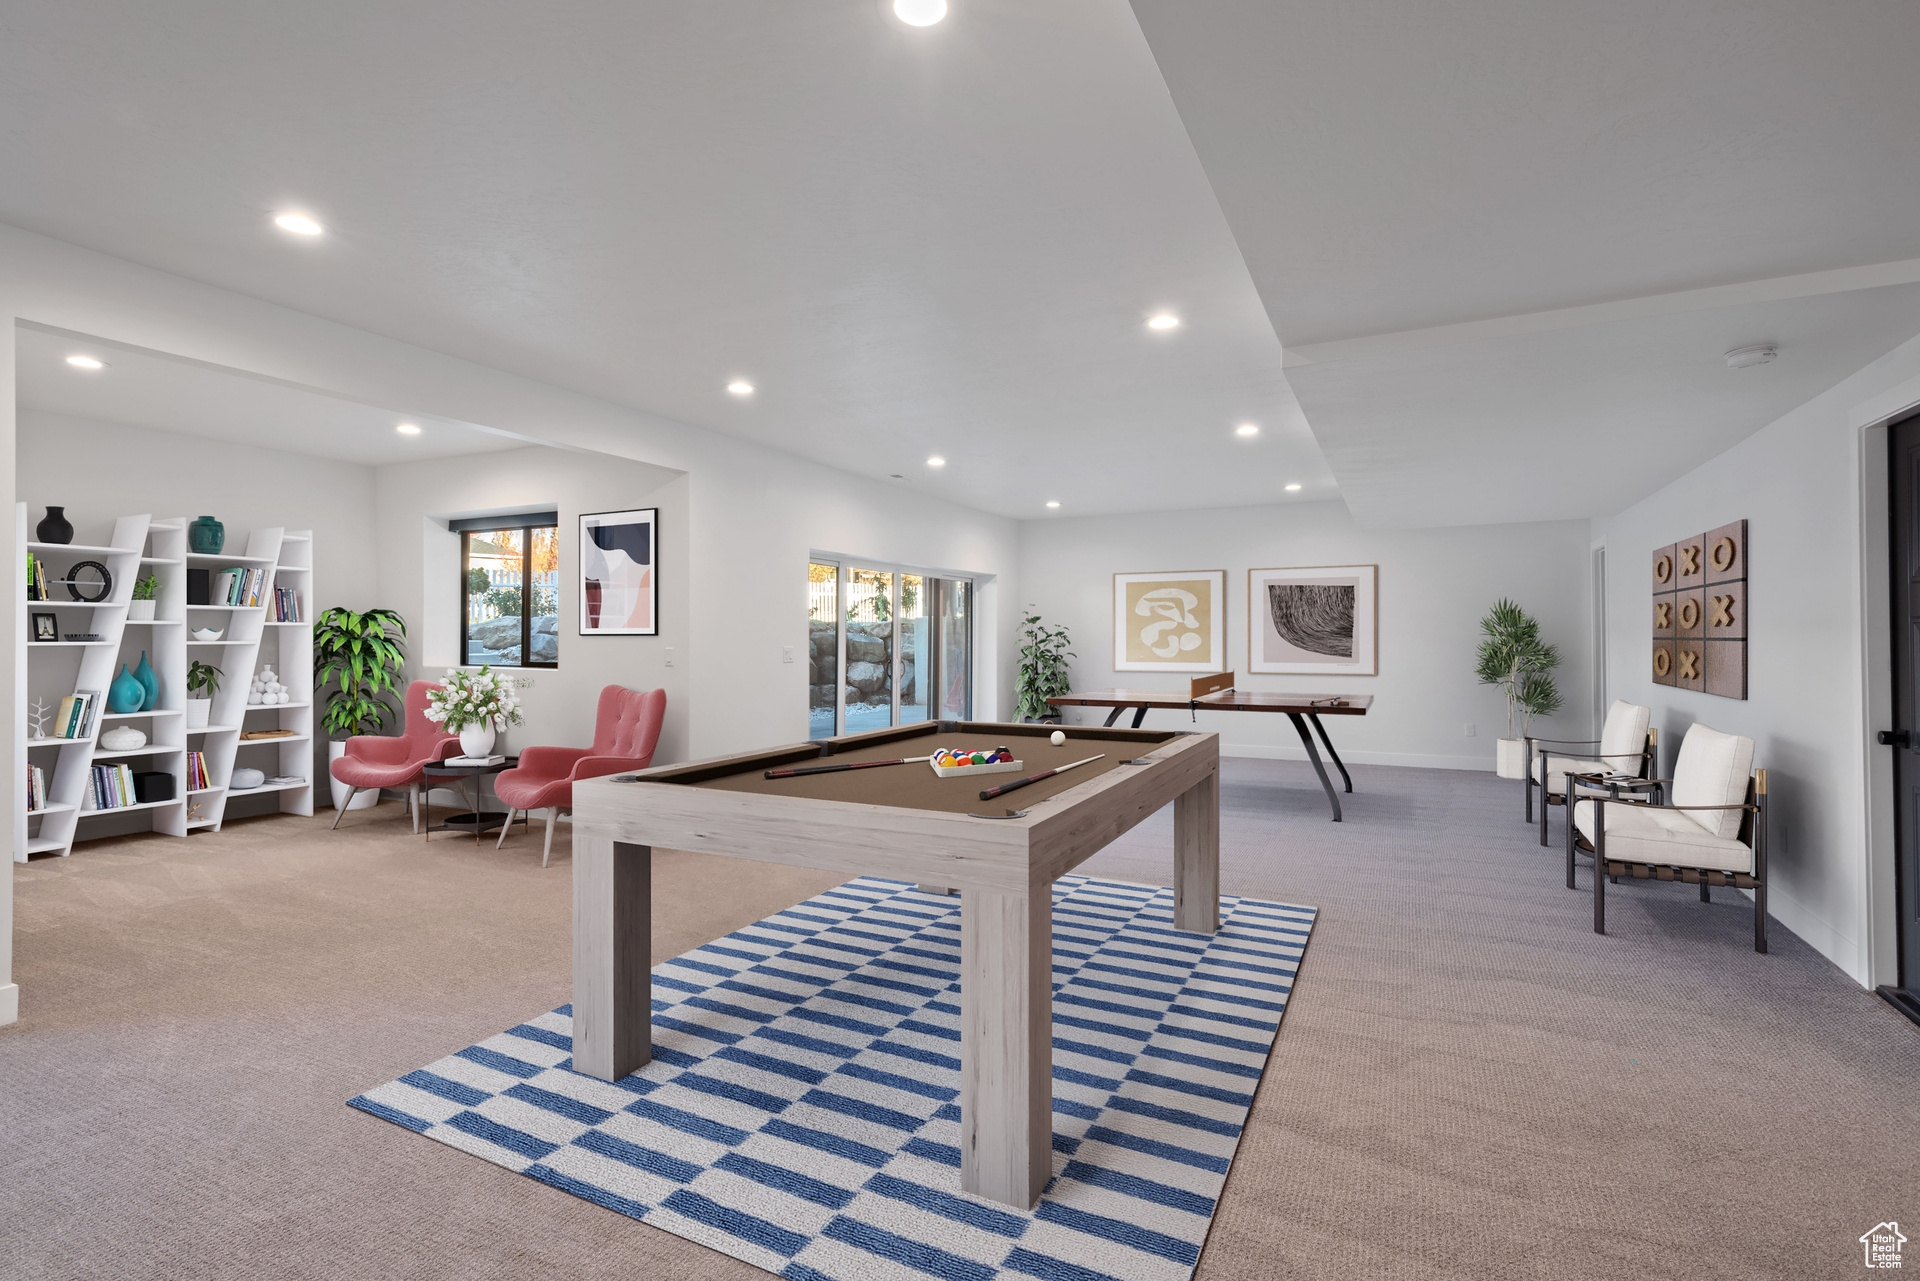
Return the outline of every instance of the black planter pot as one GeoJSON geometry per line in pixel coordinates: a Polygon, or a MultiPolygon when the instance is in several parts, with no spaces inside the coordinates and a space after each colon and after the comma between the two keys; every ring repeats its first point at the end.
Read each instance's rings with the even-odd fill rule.
{"type": "Polygon", "coordinates": [[[36,528],[37,541],[50,544],[71,544],[74,532],[72,524],[64,518],[64,508],[60,506],[48,506],[46,517],[40,521],[36,528]]]}

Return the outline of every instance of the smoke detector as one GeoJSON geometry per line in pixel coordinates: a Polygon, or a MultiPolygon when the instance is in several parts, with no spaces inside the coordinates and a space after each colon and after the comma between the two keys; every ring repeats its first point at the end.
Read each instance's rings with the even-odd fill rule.
{"type": "Polygon", "coordinates": [[[1776,345],[1769,343],[1742,347],[1726,352],[1724,357],[1727,367],[1731,369],[1742,369],[1767,364],[1776,359],[1778,353],[1776,345]]]}

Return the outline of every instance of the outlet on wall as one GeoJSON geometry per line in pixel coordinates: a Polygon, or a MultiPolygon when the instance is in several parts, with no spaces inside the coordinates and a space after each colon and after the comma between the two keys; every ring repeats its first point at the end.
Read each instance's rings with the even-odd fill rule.
{"type": "Polygon", "coordinates": [[[665,666],[670,667],[674,666],[673,647],[665,647],[665,666]]]}
{"type": "Polygon", "coordinates": [[[794,647],[785,645],[782,649],[782,663],[790,664],[794,662],[794,647]]]}
{"type": "Polygon", "coordinates": [[[1470,722],[1465,724],[1462,736],[1471,738],[1477,736],[1477,727],[1475,723],[1470,722]]]}

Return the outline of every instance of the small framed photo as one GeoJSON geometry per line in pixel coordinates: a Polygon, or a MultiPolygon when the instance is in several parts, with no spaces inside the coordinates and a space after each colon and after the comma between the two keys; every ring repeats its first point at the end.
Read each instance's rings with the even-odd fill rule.
{"type": "Polygon", "coordinates": [[[60,636],[56,614],[50,612],[44,613],[36,612],[31,614],[32,632],[34,642],[59,642],[60,636]]]}
{"type": "Polygon", "coordinates": [[[658,509],[640,509],[580,515],[580,636],[603,635],[658,635],[657,607],[658,509]]]}
{"type": "Polygon", "coordinates": [[[1114,637],[1114,671],[1167,672],[1209,674],[1225,670],[1225,570],[1160,573],[1116,573],[1113,579],[1114,637]]]}
{"type": "Polygon", "coordinates": [[[1248,671],[1255,674],[1346,675],[1377,675],[1377,565],[1346,565],[1249,570],[1248,599],[1249,638],[1248,671]]]}

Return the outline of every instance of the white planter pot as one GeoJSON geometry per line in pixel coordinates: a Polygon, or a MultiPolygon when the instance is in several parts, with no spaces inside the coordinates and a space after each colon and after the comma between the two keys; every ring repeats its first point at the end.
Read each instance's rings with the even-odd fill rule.
{"type": "Polygon", "coordinates": [[[1502,778],[1519,780],[1525,777],[1524,740],[1516,738],[1502,738],[1497,741],[1497,775],[1502,778]]]}
{"type": "Polygon", "coordinates": [[[188,731],[205,729],[209,723],[211,703],[210,699],[188,698],[185,703],[185,726],[188,731]]]}
{"type": "MultiPolygon", "coordinates": [[[[347,804],[348,785],[332,779],[330,770],[330,787],[333,806],[337,811],[344,806],[352,810],[371,808],[379,802],[381,794],[379,789],[367,789],[356,792],[350,805],[347,804]]],[[[344,741],[331,741],[329,745],[329,763],[344,756],[346,745],[344,741]]]]}
{"type": "Polygon", "coordinates": [[[469,727],[460,731],[459,738],[463,755],[470,757],[485,757],[492,751],[496,738],[496,730],[488,723],[487,725],[469,727]]]}
{"type": "Polygon", "coordinates": [[[155,616],[155,609],[157,602],[153,600],[134,600],[129,602],[128,611],[128,621],[152,621],[155,616]]]}

